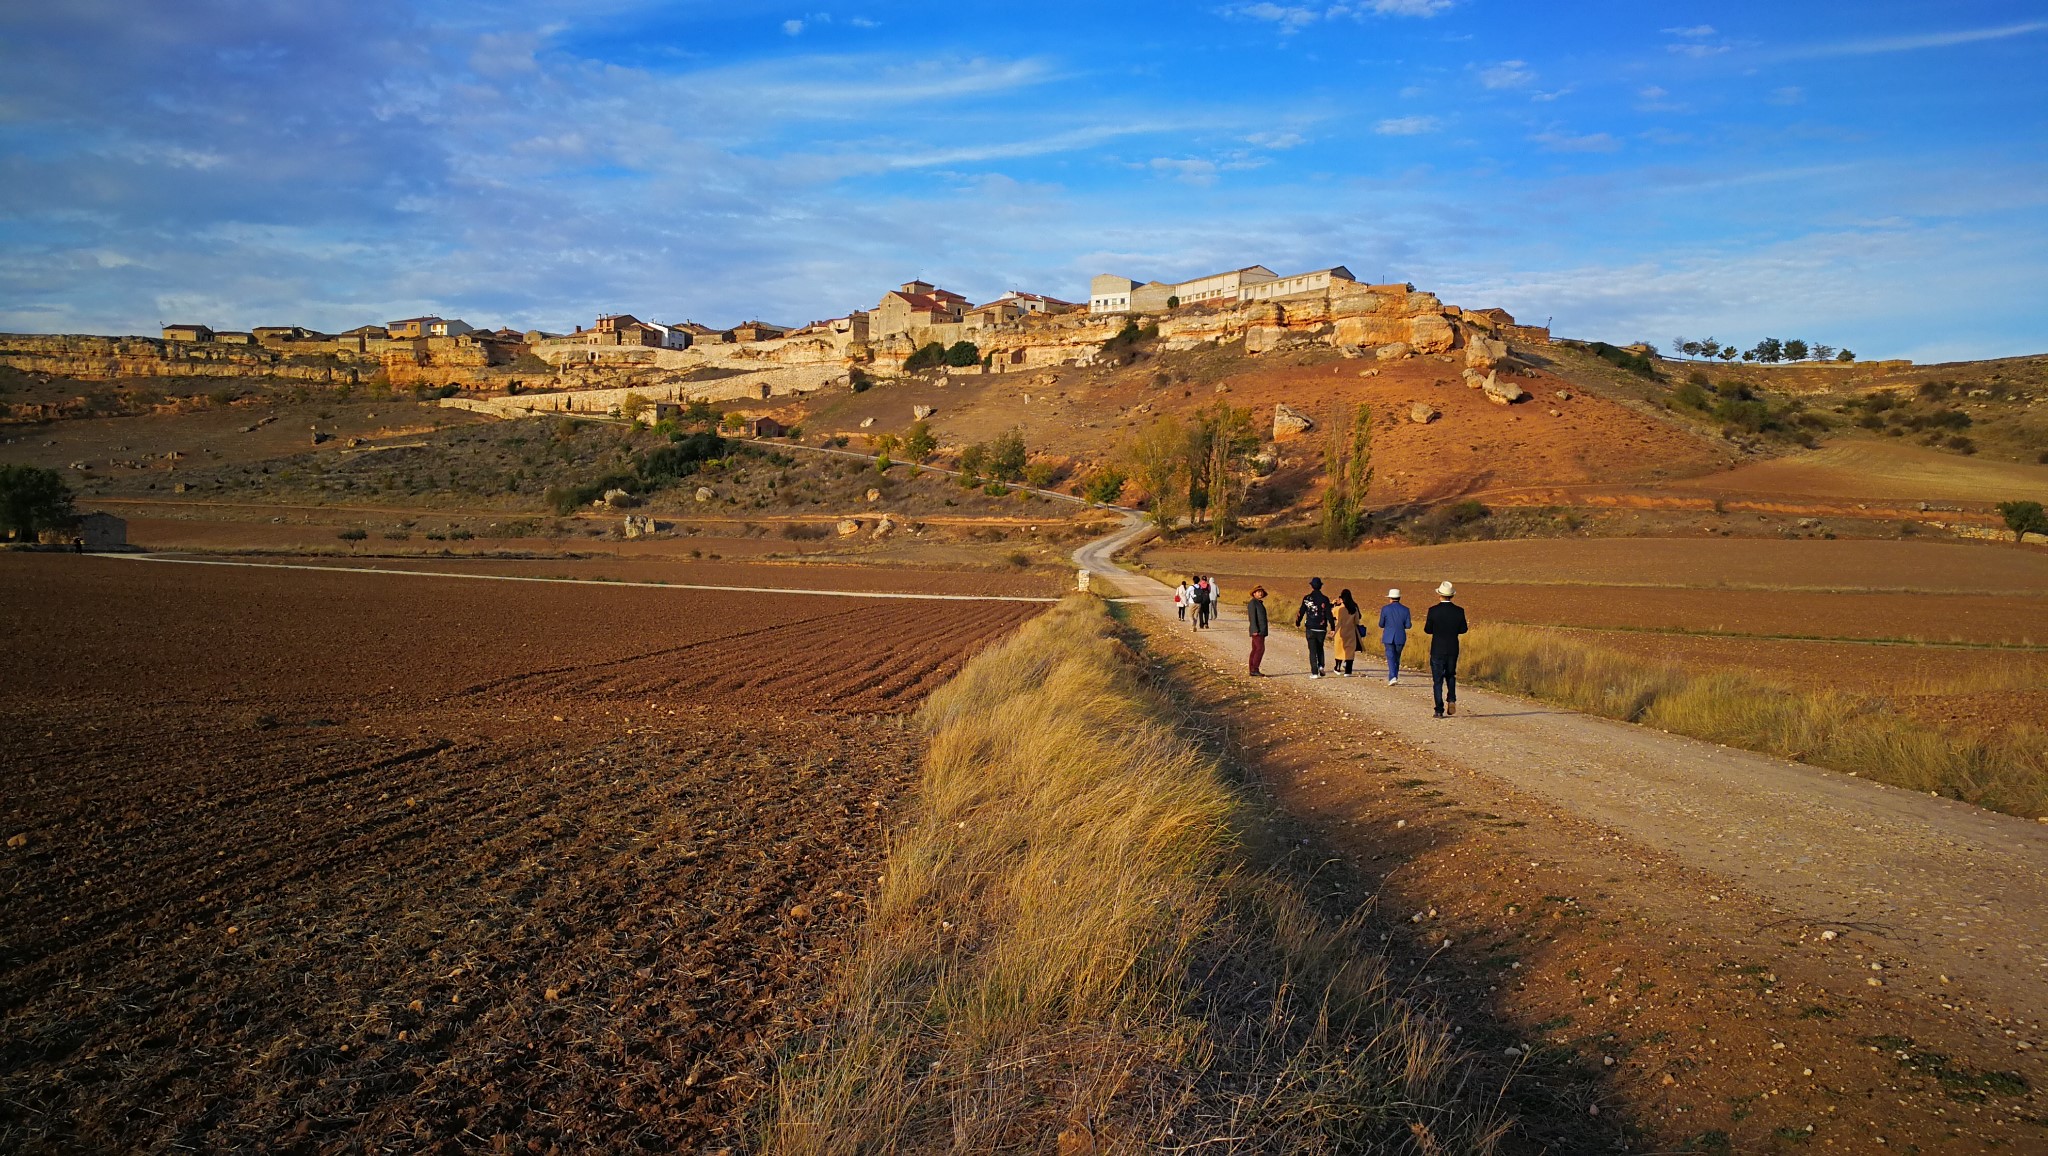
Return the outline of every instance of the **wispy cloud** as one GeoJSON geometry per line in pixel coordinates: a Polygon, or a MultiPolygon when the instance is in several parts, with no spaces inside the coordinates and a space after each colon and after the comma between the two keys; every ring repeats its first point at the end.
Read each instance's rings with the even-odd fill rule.
{"type": "Polygon", "coordinates": [[[1417,115],[1379,120],[1374,131],[1381,135],[1399,136],[1418,135],[1436,132],[1442,126],[1439,118],[1433,116],[1417,115]]]}
{"type": "Polygon", "coordinates": [[[1517,89],[1528,86],[1536,80],[1537,75],[1523,60],[1506,60],[1479,69],[1478,76],[1481,83],[1485,88],[1495,90],[1517,89]]]}
{"type": "Polygon", "coordinates": [[[1618,151],[1622,143],[1607,132],[1577,135],[1552,131],[1533,135],[1530,139],[1546,151],[1562,153],[1610,153],[1618,151]]]}
{"type": "Polygon", "coordinates": [[[1664,34],[1687,38],[1704,38],[1714,36],[1717,30],[1713,25],[1703,23],[1698,25],[1666,28],[1662,30],[1664,34]]]}
{"type": "Polygon", "coordinates": [[[781,25],[782,30],[786,35],[794,37],[799,35],[805,30],[805,21],[801,19],[787,19],[781,25]]]}
{"type": "Polygon", "coordinates": [[[1805,90],[1799,86],[1783,86],[1773,90],[1768,99],[1770,103],[1783,106],[1797,105],[1805,101],[1805,90]]]}
{"type": "Polygon", "coordinates": [[[2008,25],[1903,36],[1846,41],[1791,49],[1777,55],[1779,59],[1802,59],[1886,54],[1956,46],[2037,34],[2048,30],[2048,21],[2032,21],[2008,25]]]}
{"type": "Polygon", "coordinates": [[[1453,0],[1362,0],[1362,2],[1327,5],[1291,5],[1268,2],[1229,5],[1222,10],[1225,15],[1276,24],[1284,34],[1292,34],[1316,22],[1344,19],[1361,19],[1367,16],[1388,16],[1418,18],[1430,18],[1453,7],[1453,0]]]}

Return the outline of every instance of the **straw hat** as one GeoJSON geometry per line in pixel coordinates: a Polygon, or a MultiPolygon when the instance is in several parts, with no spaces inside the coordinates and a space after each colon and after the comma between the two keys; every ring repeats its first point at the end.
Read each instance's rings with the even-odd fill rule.
{"type": "Polygon", "coordinates": [[[1455,589],[1453,585],[1450,581],[1446,580],[1437,587],[1437,593],[1442,597],[1447,599],[1455,596],[1455,589]]]}
{"type": "Polygon", "coordinates": [[[1397,588],[1393,589],[1389,589],[1386,596],[1391,600],[1398,601],[1401,597],[1401,591],[1397,588]]]}

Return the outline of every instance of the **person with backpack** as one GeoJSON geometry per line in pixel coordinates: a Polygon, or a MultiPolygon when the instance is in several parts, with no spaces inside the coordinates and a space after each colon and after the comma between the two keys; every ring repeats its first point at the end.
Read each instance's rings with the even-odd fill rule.
{"type": "Polygon", "coordinates": [[[1408,632],[1412,626],[1412,616],[1409,610],[1401,601],[1401,591],[1397,588],[1387,591],[1388,603],[1381,608],[1378,621],[1387,665],[1387,686],[1399,686],[1400,661],[1408,632]]]}
{"type": "Polygon", "coordinates": [[[1332,621],[1331,600],[1321,592],[1322,580],[1313,576],[1310,580],[1311,591],[1303,597],[1298,608],[1295,624],[1303,628],[1307,644],[1311,678],[1323,678],[1325,640],[1332,621]]]}
{"type": "Polygon", "coordinates": [[[1194,628],[1198,630],[1207,628],[1210,604],[1210,579],[1206,576],[1198,576],[1193,593],[1195,616],[1194,628]]]}
{"type": "Polygon", "coordinates": [[[1360,647],[1361,624],[1359,608],[1349,588],[1340,591],[1332,636],[1335,649],[1332,670],[1350,678],[1354,671],[1355,659],[1360,647]]]}
{"type": "Polygon", "coordinates": [[[1456,714],[1456,669],[1460,651],[1459,637],[1469,630],[1465,612],[1454,603],[1455,589],[1451,582],[1443,581],[1437,589],[1441,601],[1430,609],[1425,617],[1424,631],[1431,636],[1431,672],[1436,719],[1456,714]]]}
{"type": "Polygon", "coordinates": [[[1246,608],[1250,640],[1249,673],[1251,677],[1262,677],[1260,667],[1269,630],[1268,612],[1263,600],[1266,594],[1265,588],[1255,586],[1250,593],[1246,608]]]}

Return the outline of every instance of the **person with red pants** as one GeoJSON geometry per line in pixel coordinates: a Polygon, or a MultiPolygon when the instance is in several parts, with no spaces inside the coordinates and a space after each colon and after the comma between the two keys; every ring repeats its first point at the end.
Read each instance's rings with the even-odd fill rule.
{"type": "Polygon", "coordinates": [[[1250,640],[1249,672],[1252,677],[1261,677],[1260,667],[1269,628],[1267,609],[1263,601],[1266,593],[1263,587],[1254,587],[1250,593],[1246,608],[1250,640]]]}

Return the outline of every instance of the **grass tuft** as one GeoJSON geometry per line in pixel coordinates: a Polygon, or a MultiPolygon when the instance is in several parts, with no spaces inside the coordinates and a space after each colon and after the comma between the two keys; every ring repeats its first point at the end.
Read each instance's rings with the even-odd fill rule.
{"type": "Polygon", "coordinates": [[[1464,643],[1460,676],[1577,710],[1860,775],[1917,791],[1935,792],[2001,812],[2030,817],[2048,815],[2048,734],[2025,726],[1994,734],[1950,733],[1893,711],[1882,700],[1841,691],[1788,689],[1733,672],[1696,672],[1627,655],[1541,629],[1503,625],[1476,630],[1464,643]]]}
{"type": "Polygon", "coordinates": [[[1503,1128],[1487,1109],[1466,1104],[1448,1029],[1399,1000],[1356,927],[1321,920],[1285,876],[1253,869],[1239,839],[1250,813],[1225,783],[1219,766],[1178,729],[1169,704],[1146,686],[1102,603],[1075,596],[978,658],[929,700],[918,718],[930,737],[918,817],[895,846],[863,937],[834,994],[836,1022],[780,1070],[762,1143],[771,1152],[812,1154],[931,1150],[1100,1152],[1158,1148],[1277,1152],[1490,1152],[1503,1128]]]}

